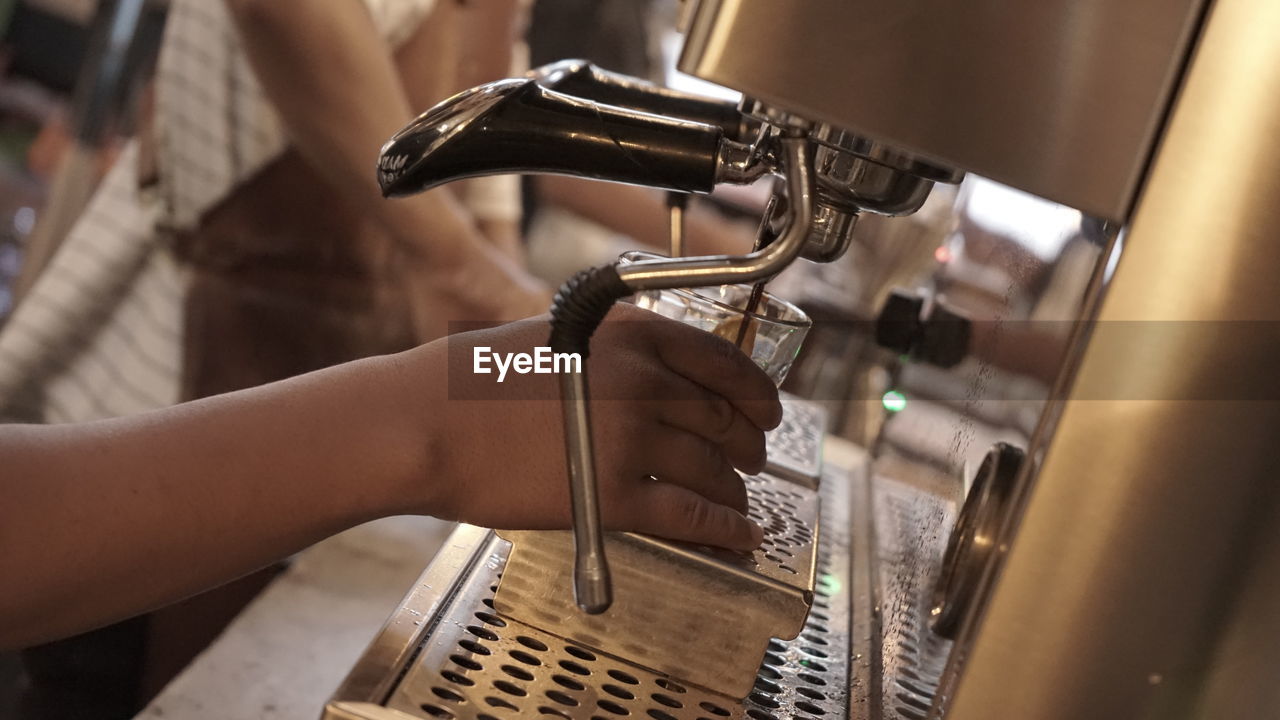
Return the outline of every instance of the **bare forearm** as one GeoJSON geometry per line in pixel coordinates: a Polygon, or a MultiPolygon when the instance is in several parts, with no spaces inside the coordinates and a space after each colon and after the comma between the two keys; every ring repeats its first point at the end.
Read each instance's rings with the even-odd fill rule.
{"type": "MultiPolygon", "coordinates": [[[[145,415],[76,426],[0,427],[0,649],[58,637],[146,610],[232,579],[348,526],[383,515],[417,513],[510,529],[564,528],[571,518],[559,428],[556,379],[542,374],[519,374],[500,389],[493,375],[472,372],[477,351],[508,358],[545,343],[545,318],[457,335],[396,356],[373,359],[145,415]]],[[[593,406],[602,517],[607,527],[744,550],[760,545],[760,530],[744,517],[746,493],[736,469],[757,474],[765,463],[764,430],[776,427],[782,413],[773,384],[746,356],[710,333],[621,304],[594,336],[593,385],[618,401],[593,406]],[[645,452],[656,445],[671,451],[645,452]]]]}
{"type": "Polygon", "coordinates": [[[466,261],[474,229],[454,197],[445,190],[394,202],[382,199],[375,172],[377,154],[382,144],[415,116],[395,65],[362,3],[357,0],[326,0],[322,2],[295,0],[228,0],[246,52],[262,86],[284,122],[293,144],[321,172],[322,176],[385,226],[388,232],[408,248],[429,258],[437,265],[446,266],[466,261]],[[317,59],[323,59],[323,70],[316,68],[317,59]]]}
{"type": "Polygon", "coordinates": [[[14,646],[91,627],[169,602],[251,571],[343,529],[380,516],[423,509],[422,496],[402,492],[416,478],[425,478],[431,450],[422,432],[423,399],[405,391],[401,356],[366,361],[246,392],[236,393],[140,416],[79,426],[0,427],[0,452],[5,468],[0,485],[0,574],[7,588],[0,598],[0,646],[14,646]]]}

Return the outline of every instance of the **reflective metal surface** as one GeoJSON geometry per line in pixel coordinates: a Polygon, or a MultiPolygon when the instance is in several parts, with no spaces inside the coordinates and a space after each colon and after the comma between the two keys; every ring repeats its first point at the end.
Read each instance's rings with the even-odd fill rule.
{"type": "Polygon", "coordinates": [[[605,547],[591,439],[590,400],[585,373],[562,373],[559,378],[562,393],[563,425],[569,472],[574,564],[571,584],[576,605],[585,613],[594,614],[604,612],[612,602],[611,576],[605,547]]]}
{"type": "Polygon", "coordinates": [[[952,640],[960,624],[972,606],[988,561],[997,550],[996,539],[1008,514],[1010,495],[1024,459],[1023,450],[1004,443],[999,443],[985,457],[972,484],[951,534],[942,562],[941,573],[934,591],[930,622],[933,633],[952,640]]]}
{"type": "Polygon", "coordinates": [[[741,256],[710,256],[663,260],[646,260],[619,267],[618,273],[624,283],[633,290],[642,290],[741,284],[767,278],[779,272],[796,259],[808,236],[813,212],[814,178],[812,154],[806,139],[802,137],[786,137],[781,140],[781,165],[786,179],[788,211],[788,222],[778,239],[763,249],[741,256]]]}
{"type": "Polygon", "coordinates": [[[894,720],[921,720],[934,698],[952,643],[940,638],[929,629],[930,592],[936,581],[948,525],[954,516],[954,504],[946,500],[933,489],[906,478],[900,479],[874,474],[864,501],[869,504],[872,525],[870,574],[869,578],[878,615],[864,652],[875,688],[866,709],[855,709],[852,718],[890,718],[894,720]]]}
{"type": "Polygon", "coordinates": [[[962,3],[865,0],[808,0],[796,3],[759,2],[755,0],[700,0],[693,9],[680,70],[734,89],[811,120],[825,122],[940,164],[976,173],[1103,217],[1124,220],[1137,192],[1203,1],[1199,0],[976,0],[962,3]]]}
{"type": "Polygon", "coordinates": [[[959,183],[963,178],[963,172],[958,170],[937,165],[903,151],[852,133],[842,128],[826,123],[820,123],[813,127],[810,136],[814,141],[829,148],[846,152],[868,160],[930,180],[947,183],[959,183]]]}
{"type": "Polygon", "coordinates": [[[819,146],[815,160],[819,188],[826,204],[842,208],[847,212],[867,211],[887,215],[905,215],[916,211],[926,200],[933,185],[932,181],[840,150],[819,146]]]}
{"type": "Polygon", "coordinates": [[[761,475],[746,479],[751,508],[749,514],[765,528],[765,545],[750,555],[712,550],[630,533],[609,533],[605,543],[613,570],[614,603],[600,615],[583,615],[562,590],[573,579],[572,544],[567,531],[500,532],[513,545],[494,603],[499,614],[602,653],[624,658],[688,684],[697,685],[737,699],[747,695],[770,638],[793,639],[800,633],[812,602],[817,539],[820,535],[817,492],[761,475]],[[690,663],[689,648],[698,647],[699,662],[690,663]]]}
{"type": "Polygon", "coordinates": [[[738,111],[735,103],[682,92],[634,77],[608,71],[585,60],[571,59],[552,63],[533,70],[527,75],[545,87],[576,97],[586,99],[607,105],[629,108],[658,115],[683,119],[719,127],[728,139],[737,141],[750,140],[755,130],[752,124],[743,122],[743,116],[738,111]]]}
{"type": "MultiPolygon", "coordinates": [[[[872,334],[874,319],[884,308],[894,287],[907,288],[935,311],[951,307],[973,321],[972,337],[960,362],[942,367],[921,356],[861,345],[851,354],[846,343],[829,362],[857,379],[845,409],[846,417],[873,418],[870,427],[844,422],[845,431],[870,438],[872,480],[864,500],[855,496],[855,513],[865,513],[870,608],[865,640],[854,638],[855,665],[851,681],[869,684],[864,702],[853,707],[850,717],[922,720],[937,700],[954,644],[933,631],[934,592],[945,570],[944,553],[958,509],[969,491],[986,451],[999,441],[1026,447],[1047,409],[1052,383],[1071,356],[1072,341],[1105,273],[1106,239],[1098,224],[1075,211],[970,175],[951,199],[941,194],[910,218],[892,219],[867,215],[854,235],[848,258],[822,269],[817,278],[778,288],[814,312],[812,303],[840,298],[848,321],[826,326],[846,339],[872,334]]],[[[983,525],[999,527],[1005,517],[996,503],[983,525]]],[[[803,358],[791,377],[808,372],[803,358]]],[[[830,402],[832,396],[821,390],[814,396],[830,402]]]]}
{"type": "Polygon", "coordinates": [[[394,197],[417,193],[463,178],[497,174],[526,173],[553,173],[688,192],[710,192],[716,181],[720,145],[726,141],[719,127],[595,102],[549,90],[532,78],[499,80],[460,93],[425,112],[394,135],[381,149],[377,166],[379,183],[384,195],[394,197]]]}
{"type": "MultiPolygon", "coordinates": [[[[752,506],[751,516],[765,528],[765,546],[751,556],[700,549],[634,534],[615,533],[600,538],[603,551],[617,568],[613,585],[604,586],[618,601],[597,617],[583,617],[563,593],[564,586],[584,587],[577,574],[583,566],[581,555],[591,547],[565,532],[503,532],[501,536],[513,543],[507,574],[496,598],[500,613],[610,654],[626,657],[679,678],[736,697],[746,696],[751,675],[769,638],[794,638],[807,614],[813,591],[814,537],[818,532],[817,484],[821,466],[821,441],[826,419],[821,407],[792,398],[786,399],[783,425],[768,434],[769,469],[780,468],[792,482],[764,475],[746,479],[752,506]],[[736,624],[749,629],[729,636],[706,636],[707,662],[690,668],[684,655],[691,639],[736,624]],[[683,631],[674,634],[668,631],[674,617],[681,617],[683,631]],[[806,487],[791,487],[796,480],[806,487]]],[[[575,520],[575,534],[594,526],[575,520]]],[[[579,594],[575,598],[579,608],[584,598],[579,594]]]]}
{"type": "MultiPolygon", "coordinates": [[[[1242,587],[1216,646],[1200,700],[1188,716],[1201,720],[1210,720],[1221,717],[1258,718],[1272,716],[1280,705],[1280,684],[1276,683],[1272,669],[1280,665],[1280,644],[1274,641],[1280,634],[1280,613],[1276,613],[1276,599],[1280,594],[1280,522],[1261,523],[1245,566],[1242,587]]],[[[1261,511],[1274,517],[1274,506],[1261,511]]]]}
{"type": "Polygon", "coordinates": [[[804,486],[811,489],[817,489],[822,467],[823,440],[828,426],[827,412],[821,405],[801,400],[783,393],[782,398],[784,414],[782,423],[766,435],[767,450],[766,473],[804,486]]]}
{"type": "MultiPolygon", "coordinates": [[[[325,709],[327,720],[394,720],[402,718],[640,717],[661,720],[698,717],[767,720],[801,716],[842,717],[861,698],[866,686],[848,688],[852,659],[861,658],[848,643],[866,631],[868,605],[860,604],[862,619],[851,616],[852,597],[866,589],[850,575],[851,567],[866,571],[865,563],[851,565],[849,528],[851,494],[865,492],[865,475],[847,468],[861,466],[858,454],[829,467],[823,483],[823,523],[837,529],[822,536],[817,554],[817,577],[812,610],[796,640],[769,642],[749,695],[742,701],[708,691],[528,626],[495,615],[494,590],[506,571],[508,545],[489,532],[463,526],[453,537],[352,673],[352,678],[382,677],[388,680],[372,694],[366,683],[349,679],[325,709]],[[420,629],[413,637],[396,630],[402,626],[420,629]]],[[[690,639],[686,661],[691,665],[705,663],[707,647],[690,639]]]]}
{"type": "Polygon", "coordinates": [[[918,210],[928,197],[935,181],[955,183],[962,179],[963,173],[926,162],[906,153],[826,124],[818,124],[809,135],[818,145],[815,159],[820,207],[838,208],[847,213],[868,212],[893,216],[910,214],[918,210]]]}
{"type": "Polygon", "coordinates": [[[458,94],[437,105],[400,131],[384,145],[380,152],[377,163],[378,180],[383,189],[392,188],[423,157],[428,156],[456,138],[474,123],[478,122],[505,100],[512,90],[523,87],[528,81],[509,79],[495,82],[458,94]],[[410,137],[414,138],[411,144],[405,142],[410,137]]]}
{"type": "Polygon", "coordinates": [[[797,639],[769,641],[759,667],[746,671],[753,684],[742,701],[680,680],[679,676],[715,663],[720,645],[744,628],[689,629],[689,614],[655,619],[654,633],[668,633],[686,647],[678,677],[654,672],[629,655],[612,656],[495,613],[497,583],[511,574],[509,546],[489,532],[463,527],[403,603],[351,676],[387,678],[373,693],[351,678],[326,709],[327,720],[396,720],[402,718],[642,717],[657,720],[730,717],[769,720],[798,717],[919,720],[930,701],[950,643],[931,637],[927,627],[929,593],[955,506],[920,477],[900,479],[865,474],[866,453],[834,440],[822,481],[822,532],[817,546],[813,606],[797,639]],[[411,636],[397,630],[405,627],[419,629],[411,636]]]}
{"type": "Polygon", "coordinates": [[[382,703],[393,690],[397,681],[396,670],[411,661],[419,645],[431,632],[434,626],[423,622],[443,610],[451,598],[445,590],[461,576],[470,571],[482,546],[493,535],[491,530],[468,525],[460,525],[449,537],[399,606],[395,610],[335,693],[333,698],[346,703],[382,703]]]}
{"type": "Polygon", "coordinates": [[[991,718],[1265,717],[1276,714],[1274,683],[1224,676],[1248,657],[1274,658],[1274,636],[1243,639],[1275,625],[1274,596],[1269,613],[1259,610],[1260,593],[1277,586],[1275,477],[1280,465],[1275,436],[1280,417],[1274,362],[1280,347],[1275,287],[1280,271],[1280,203],[1280,42],[1280,6],[1268,0],[1216,0],[1125,243],[1125,249],[1050,443],[1032,451],[1044,461],[1035,481],[1018,500],[1019,520],[1006,528],[1007,552],[991,583],[986,609],[959,639],[967,650],[949,691],[949,720],[991,718]]]}
{"type": "Polygon", "coordinates": [[[818,262],[833,262],[841,257],[847,250],[853,239],[853,234],[858,218],[858,213],[840,209],[829,204],[819,197],[815,205],[815,211],[809,236],[802,252],[803,257],[818,262]]]}

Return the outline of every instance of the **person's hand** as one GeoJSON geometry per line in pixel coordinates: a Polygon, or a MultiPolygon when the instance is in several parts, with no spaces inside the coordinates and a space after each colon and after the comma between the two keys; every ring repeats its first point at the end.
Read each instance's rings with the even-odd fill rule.
{"type": "MultiPolygon", "coordinates": [[[[605,527],[736,549],[754,549],[762,538],[761,528],[745,517],[747,494],[737,470],[755,474],[765,467],[765,431],[779,424],[782,412],[776,389],[766,375],[728,341],[628,305],[618,305],[592,339],[589,363],[592,421],[602,516],[605,527]]],[[[448,365],[446,397],[429,408],[436,433],[431,457],[443,458],[420,483],[432,489],[423,512],[505,530],[569,528],[571,515],[557,376],[509,372],[500,384],[496,374],[474,373],[475,347],[489,347],[491,353],[529,352],[547,343],[548,325],[546,317],[487,330],[458,334],[424,349],[437,352],[445,345],[448,365]]]]}
{"type": "Polygon", "coordinates": [[[416,336],[421,343],[447,336],[452,330],[451,323],[499,323],[523,319],[545,313],[550,306],[553,295],[551,288],[530,275],[515,261],[495,246],[484,247],[488,262],[471,264],[442,273],[436,272],[427,264],[409,261],[404,264],[403,274],[416,336]]]}

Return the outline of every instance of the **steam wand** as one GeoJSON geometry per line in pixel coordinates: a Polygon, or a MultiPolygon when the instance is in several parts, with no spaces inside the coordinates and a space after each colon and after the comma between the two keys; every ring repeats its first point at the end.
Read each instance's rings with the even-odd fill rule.
{"type": "MultiPolygon", "coordinates": [[[[578,353],[584,360],[589,356],[590,338],[616,301],[638,291],[747,283],[776,275],[800,254],[810,230],[813,210],[814,174],[810,146],[802,130],[790,130],[780,139],[782,166],[786,179],[790,216],[786,227],[777,241],[743,256],[712,256],[606,265],[580,272],[564,284],[557,293],[552,306],[550,345],[554,352],[578,353]]],[[[570,482],[575,554],[575,595],[578,606],[590,615],[604,612],[612,604],[612,588],[604,545],[589,410],[589,387],[585,361],[581,373],[560,374],[563,421],[570,482]]]]}

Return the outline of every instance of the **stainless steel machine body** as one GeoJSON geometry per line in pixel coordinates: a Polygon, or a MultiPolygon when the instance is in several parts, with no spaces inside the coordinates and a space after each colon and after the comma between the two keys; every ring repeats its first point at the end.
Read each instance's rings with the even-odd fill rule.
{"type": "Polygon", "coordinates": [[[947,166],[966,170],[1102,217],[1119,220],[1128,216],[1199,21],[1201,0],[1060,0],[884,3],[876,0],[809,0],[787,3],[746,0],[703,0],[691,14],[681,70],[732,88],[802,117],[832,125],[947,166]]]}
{"type": "MultiPolygon", "coordinates": [[[[653,717],[831,717],[947,720],[1271,716],[1280,702],[1266,672],[1280,653],[1268,630],[1280,623],[1271,601],[1280,583],[1276,429],[1280,414],[1273,359],[1280,351],[1280,308],[1273,298],[1280,256],[1280,5],[1270,0],[1078,0],[873,3],[868,0],[690,0],[682,70],[747,93],[746,115],[806,137],[815,151],[811,178],[789,177],[811,203],[809,258],[835,262],[804,282],[849,321],[835,341],[810,338],[829,350],[817,370],[792,373],[847,417],[840,431],[867,448],[860,456],[830,438],[823,480],[815,610],[798,639],[771,643],[751,694],[741,701],[699,689],[624,657],[609,657],[524,627],[473,624],[507,559],[503,546],[480,530],[465,530],[405,603],[330,707],[332,717],[653,717]],[[942,366],[912,352],[879,351],[866,326],[888,307],[893,285],[923,289],[915,332],[948,307],[974,320],[964,359],[942,366]],[[968,498],[999,503],[976,507],[947,552],[960,507],[988,448],[1000,443],[1025,449],[1018,471],[968,498]],[[938,582],[959,572],[965,597],[939,629],[938,582]],[[841,192],[888,215],[919,210],[913,217],[845,222],[841,192]],[[955,196],[924,199],[915,182],[955,181],[969,172],[955,196]],[[894,188],[893,201],[876,204],[876,188],[894,188]]],[[[721,272],[719,258],[694,264],[721,272]]]]}
{"type": "Polygon", "coordinates": [[[693,10],[682,68],[796,112],[1125,224],[1119,266],[1081,314],[1098,320],[1065,354],[1056,392],[1041,418],[975,600],[938,687],[918,714],[955,720],[1007,717],[1038,718],[1230,717],[1238,707],[1266,716],[1277,712],[1276,693],[1250,675],[1233,680],[1231,673],[1276,653],[1274,640],[1243,640],[1243,625],[1275,626],[1275,613],[1261,612],[1257,597],[1278,580],[1271,552],[1277,510],[1273,478],[1280,461],[1273,439],[1280,416],[1273,368],[1280,340],[1272,288],[1280,271],[1278,195],[1280,169],[1280,5],[1262,0],[1075,2],[874,3],[860,0],[787,4],[707,0],[693,10]]]}

